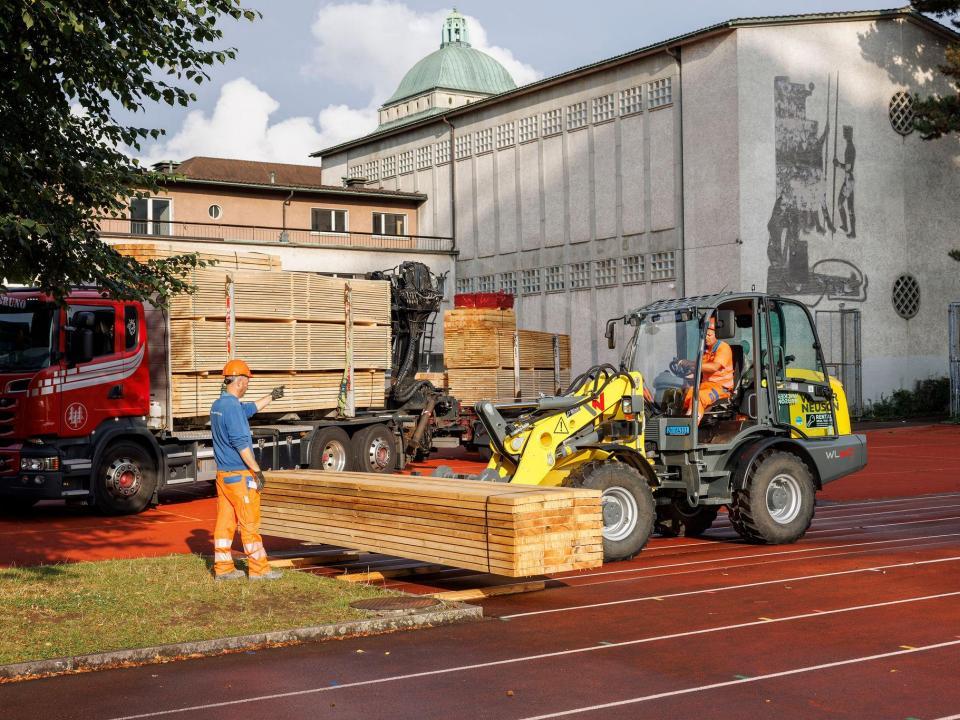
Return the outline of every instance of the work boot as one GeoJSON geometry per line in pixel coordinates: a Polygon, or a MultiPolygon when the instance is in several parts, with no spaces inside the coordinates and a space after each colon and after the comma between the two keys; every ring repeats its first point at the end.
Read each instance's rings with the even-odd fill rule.
{"type": "Polygon", "coordinates": [[[215,581],[221,581],[238,580],[244,578],[245,576],[244,572],[238,569],[231,571],[232,572],[215,575],[215,581]]]}
{"type": "Polygon", "coordinates": [[[282,572],[277,570],[271,570],[266,573],[259,575],[253,575],[249,576],[249,581],[272,580],[280,579],[282,576],[282,572]]]}

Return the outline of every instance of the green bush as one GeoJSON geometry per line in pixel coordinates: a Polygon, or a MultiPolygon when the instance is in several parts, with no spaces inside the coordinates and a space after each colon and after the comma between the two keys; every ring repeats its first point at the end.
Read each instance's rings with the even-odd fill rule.
{"type": "Polygon", "coordinates": [[[888,397],[881,393],[880,399],[870,404],[867,409],[866,417],[875,420],[885,420],[938,415],[943,415],[949,413],[950,391],[949,378],[943,377],[917,381],[913,390],[900,389],[895,391],[888,397]]]}

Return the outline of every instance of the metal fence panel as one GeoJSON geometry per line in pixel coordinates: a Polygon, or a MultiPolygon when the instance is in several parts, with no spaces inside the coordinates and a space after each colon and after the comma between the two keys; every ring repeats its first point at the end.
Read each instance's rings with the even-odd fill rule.
{"type": "Polygon", "coordinates": [[[857,419],[864,414],[862,390],[861,323],[860,310],[850,309],[816,311],[816,322],[828,373],[837,378],[844,387],[850,415],[857,419]]]}
{"type": "Polygon", "coordinates": [[[960,416],[960,303],[950,303],[948,310],[949,340],[950,388],[950,408],[951,416],[955,417],[960,416]]]}

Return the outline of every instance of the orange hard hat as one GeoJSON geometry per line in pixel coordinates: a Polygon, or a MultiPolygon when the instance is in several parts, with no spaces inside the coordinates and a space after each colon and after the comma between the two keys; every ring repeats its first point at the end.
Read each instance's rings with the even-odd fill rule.
{"type": "Polygon", "coordinates": [[[224,377],[239,376],[253,377],[251,371],[248,365],[245,361],[238,359],[232,359],[226,363],[223,369],[223,373],[224,377]]]}

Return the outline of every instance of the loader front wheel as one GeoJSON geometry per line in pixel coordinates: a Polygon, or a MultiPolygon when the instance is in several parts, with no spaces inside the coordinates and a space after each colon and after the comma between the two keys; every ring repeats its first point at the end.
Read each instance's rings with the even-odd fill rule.
{"type": "Polygon", "coordinates": [[[601,491],[601,504],[603,519],[603,536],[604,562],[632,559],[646,544],[653,531],[656,512],[651,489],[641,474],[631,466],[615,461],[588,463],[571,475],[570,480],[573,485],[601,491]]]}
{"type": "Polygon", "coordinates": [[[773,450],[764,453],[757,459],[748,474],[743,488],[733,493],[733,501],[729,507],[731,524],[741,537],[750,542],[764,544],[783,544],[795,542],[805,534],[813,519],[815,508],[815,492],[813,478],[807,465],[794,454],[773,450]]]}

